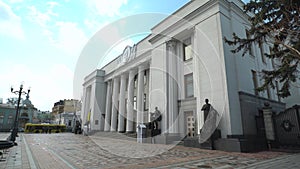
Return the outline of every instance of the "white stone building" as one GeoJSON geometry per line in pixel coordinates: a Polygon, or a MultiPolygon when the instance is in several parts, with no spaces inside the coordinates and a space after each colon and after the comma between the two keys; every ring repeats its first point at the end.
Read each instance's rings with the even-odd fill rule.
{"type": "MultiPolygon", "coordinates": [[[[247,36],[248,22],[247,17],[241,10],[243,2],[239,0],[194,0],[189,2],[181,8],[152,28],[151,34],[132,47],[128,46],[120,56],[102,68],[93,72],[84,79],[83,90],[83,103],[81,117],[84,125],[89,120],[90,130],[103,131],[136,132],[136,124],[149,122],[149,112],[153,112],[156,106],[161,111],[162,117],[161,126],[162,134],[156,138],[158,143],[170,143],[182,139],[187,135],[192,137],[198,134],[204,123],[202,108],[205,98],[209,99],[211,105],[219,112],[221,119],[218,127],[221,131],[222,138],[217,140],[219,149],[237,151],[242,150],[244,145],[256,144],[255,139],[257,133],[255,117],[263,106],[263,102],[269,102],[275,111],[282,111],[286,106],[284,100],[277,97],[276,90],[270,89],[264,92],[256,93],[254,88],[262,83],[259,77],[259,72],[263,69],[272,69],[272,62],[261,54],[270,51],[265,44],[252,46],[250,52],[243,57],[239,54],[234,54],[229,50],[233,49],[224,42],[224,37],[230,38],[233,32],[240,36],[247,36]],[[190,130],[195,132],[189,134],[190,130]]],[[[296,104],[300,97],[300,88],[294,90],[293,95],[288,101],[288,105],[296,104]]]]}

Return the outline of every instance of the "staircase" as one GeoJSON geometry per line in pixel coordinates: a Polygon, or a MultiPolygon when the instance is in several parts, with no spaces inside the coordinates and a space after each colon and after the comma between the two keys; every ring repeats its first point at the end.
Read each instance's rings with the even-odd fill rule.
{"type": "Polygon", "coordinates": [[[98,132],[94,132],[92,136],[103,137],[111,138],[115,139],[124,140],[132,141],[136,142],[137,141],[136,137],[136,133],[124,133],[114,132],[110,132],[96,131],[98,132]]]}

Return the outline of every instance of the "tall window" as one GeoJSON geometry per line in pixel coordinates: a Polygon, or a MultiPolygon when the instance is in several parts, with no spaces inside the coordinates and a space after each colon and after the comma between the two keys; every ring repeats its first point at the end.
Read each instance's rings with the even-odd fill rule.
{"type": "Polygon", "coordinates": [[[192,57],[192,51],[191,38],[189,38],[183,41],[183,49],[184,61],[186,61],[192,59],[193,55],[192,57]]]}
{"type": "Polygon", "coordinates": [[[259,40],[259,45],[261,56],[262,62],[265,63],[266,63],[266,61],[264,49],[263,43],[260,41],[259,40]]]}
{"type": "Polygon", "coordinates": [[[10,115],[8,118],[7,124],[12,124],[13,122],[13,116],[10,115]]]}
{"type": "Polygon", "coordinates": [[[144,111],[147,111],[148,110],[147,97],[147,96],[144,92],[144,111]]]}
{"type": "Polygon", "coordinates": [[[126,78],[125,83],[125,91],[128,91],[128,86],[129,78],[126,78]]]}
{"type": "MultiPolygon", "coordinates": [[[[276,67],[275,60],[273,59],[271,59],[272,67],[275,68],[276,67]]],[[[273,54],[272,47],[269,47],[270,55],[272,55],[273,54]]]]}
{"type": "Polygon", "coordinates": [[[256,71],[252,70],[252,80],[253,78],[254,91],[255,95],[258,95],[259,94],[257,90],[256,89],[258,88],[258,84],[257,75],[256,71]]]}
{"type": "Polygon", "coordinates": [[[278,100],[280,103],[281,101],[281,99],[279,95],[278,96],[279,92],[279,85],[278,81],[275,81],[276,89],[278,100]]]}
{"type": "Polygon", "coordinates": [[[133,105],[134,109],[137,109],[137,98],[138,97],[134,96],[133,101],[133,105]]]}
{"type": "Polygon", "coordinates": [[[134,80],[134,87],[136,90],[137,86],[137,77],[138,79],[137,75],[135,75],[134,80]]]}
{"type": "Polygon", "coordinates": [[[271,94],[269,84],[266,89],[267,93],[268,99],[271,99],[271,94]]]}
{"type": "Polygon", "coordinates": [[[188,74],[184,76],[185,84],[185,97],[187,98],[194,97],[193,81],[193,74],[191,73],[192,74],[188,74]]]}
{"type": "Polygon", "coordinates": [[[1,126],[4,122],[4,113],[0,113],[0,124],[1,126]]]}
{"type": "MultiPolygon", "coordinates": [[[[249,44],[248,51],[249,51],[249,55],[254,56],[253,51],[252,44],[249,44]]],[[[246,34],[248,40],[249,38],[250,40],[251,36],[250,32],[246,29],[246,34]]]]}
{"type": "Polygon", "coordinates": [[[147,77],[148,71],[144,71],[144,87],[147,83],[147,77]]]}

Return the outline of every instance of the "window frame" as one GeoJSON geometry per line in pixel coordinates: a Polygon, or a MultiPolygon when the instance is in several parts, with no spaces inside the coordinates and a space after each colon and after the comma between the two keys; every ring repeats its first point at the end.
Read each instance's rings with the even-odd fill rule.
{"type": "Polygon", "coordinates": [[[189,73],[189,74],[184,75],[184,82],[185,94],[185,98],[193,98],[194,96],[194,84],[193,73],[189,73]],[[192,95],[188,95],[188,85],[192,85],[192,95]],[[191,77],[192,79],[190,83],[187,78],[188,78],[191,77]]]}
{"type": "Polygon", "coordinates": [[[192,38],[190,37],[187,38],[182,41],[183,58],[183,61],[189,61],[193,59],[193,55],[192,52],[193,54],[192,49],[192,38]],[[191,55],[188,59],[186,56],[186,51],[185,49],[190,46],[191,50],[191,55]]]}
{"type": "MultiPolygon", "coordinates": [[[[253,48],[253,44],[251,42],[248,47],[248,54],[253,57],[255,57],[253,48]]],[[[244,29],[246,30],[246,36],[248,40],[249,38],[250,40],[251,36],[248,29],[244,29]]]]}
{"type": "Polygon", "coordinates": [[[258,88],[258,84],[257,73],[255,70],[251,70],[253,83],[254,89],[254,94],[257,96],[259,96],[259,93],[256,89],[258,88]]]}
{"type": "Polygon", "coordinates": [[[266,64],[266,59],[265,55],[264,46],[262,42],[263,41],[259,41],[258,43],[260,51],[262,63],[266,64]]]}

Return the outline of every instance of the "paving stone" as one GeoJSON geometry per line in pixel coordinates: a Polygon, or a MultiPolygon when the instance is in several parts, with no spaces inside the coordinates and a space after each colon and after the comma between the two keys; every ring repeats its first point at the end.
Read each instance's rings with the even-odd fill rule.
{"type": "MultiPolygon", "coordinates": [[[[58,134],[20,134],[17,140],[19,145],[11,148],[6,156],[8,159],[4,162],[0,162],[0,169],[4,169],[28,168],[32,167],[32,163],[36,164],[36,168],[62,168],[66,169],[71,168],[126,168],[130,169],[141,168],[176,168],[180,169],[191,168],[216,168],[220,169],[239,168],[257,168],[257,166],[264,167],[277,167],[294,168],[299,166],[299,154],[288,155],[285,153],[270,152],[248,153],[231,153],[219,151],[203,150],[196,148],[170,145],[148,144],[140,144],[130,140],[122,140],[115,138],[104,137],[97,135],[90,137],[68,133],[60,133],[58,134]],[[29,161],[29,158],[33,159],[33,163],[29,161]],[[279,161],[282,165],[277,165],[279,161]]],[[[0,132],[0,138],[2,137],[0,132]]]]}

